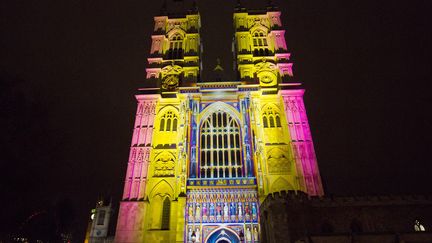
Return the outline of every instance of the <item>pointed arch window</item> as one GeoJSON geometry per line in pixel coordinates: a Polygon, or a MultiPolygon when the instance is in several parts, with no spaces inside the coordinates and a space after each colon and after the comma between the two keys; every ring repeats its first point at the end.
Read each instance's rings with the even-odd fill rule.
{"type": "Polygon", "coordinates": [[[276,122],[276,127],[281,127],[281,123],[280,116],[278,115],[275,116],[276,122]]]}
{"type": "Polygon", "coordinates": [[[179,34],[175,34],[174,37],[173,35],[169,41],[170,43],[170,47],[168,51],[168,59],[182,59],[183,57],[183,39],[181,35],[179,34]]]}
{"type": "Polygon", "coordinates": [[[160,122],[160,131],[164,131],[165,127],[165,120],[163,117],[160,122]]]}
{"type": "Polygon", "coordinates": [[[171,203],[169,198],[167,196],[163,202],[162,214],[161,225],[161,229],[163,230],[167,230],[169,229],[170,215],[170,209],[171,203]]]}
{"type": "Polygon", "coordinates": [[[172,111],[168,111],[161,117],[159,131],[177,131],[178,121],[177,115],[172,111]]]}
{"type": "Polygon", "coordinates": [[[254,55],[257,56],[266,56],[270,55],[270,52],[268,48],[268,44],[267,35],[264,31],[260,30],[256,31],[255,31],[252,36],[253,42],[254,55]]]}
{"type": "Polygon", "coordinates": [[[268,126],[268,121],[266,116],[263,116],[263,124],[264,128],[267,128],[268,126]]]}
{"type": "Polygon", "coordinates": [[[171,119],[167,119],[166,130],[166,131],[170,131],[171,129],[171,119]]]}
{"type": "Polygon", "coordinates": [[[177,118],[174,118],[173,121],[173,127],[172,131],[177,131],[177,118]]]}
{"type": "Polygon", "coordinates": [[[253,35],[253,42],[254,46],[268,46],[266,34],[265,35],[263,31],[256,31],[253,35]]]}
{"type": "Polygon", "coordinates": [[[278,111],[274,108],[271,106],[267,106],[264,110],[263,114],[262,112],[263,126],[265,128],[271,128],[280,127],[282,126],[281,121],[280,115],[278,111]]]}
{"type": "Polygon", "coordinates": [[[270,122],[270,127],[275,127],[274,117],[273,116],[269,116],[269,122],[270,120],[269,124],[270,122]]]}
{"type": "Polygon", "coordinates": [[[242,169],[243,163],[242,163],[240,143],[240,127],[237,121],[227,112],[220,110],[208,116],[202,123],[201,128],[201,139],[205,139],[207,141],[201,141],[200,174],[201,178],[224,178],[241,177],[243,176],[242,169]]]}

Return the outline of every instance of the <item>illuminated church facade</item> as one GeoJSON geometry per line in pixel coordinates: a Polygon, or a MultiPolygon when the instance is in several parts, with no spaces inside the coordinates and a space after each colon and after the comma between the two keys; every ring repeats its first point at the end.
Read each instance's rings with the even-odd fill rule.
{"type": "Polygon", "coordinates": [[[200,16],[196,6],[186,13],[173,15],[163,12],[154,18],[155,22],[148,64],[145,88],[140,88],[136,95],[137,109],[122,199],[120,206],[115,238],[115,242],[238,242],[242,239],[248,242],[260,242],[260,206],[266,196],[276,192],[294,190],[303,192],[309,195],[324,195],[303,98],[304,90],[293,78],[292,64],[285,40],[285,34],[280,18],[281,12],[271,6],[261,11],[249,11],[238,4],[233,15],[234,30],[233,49],[238,79],[234,81],[226,80],[209,81],[201,79],[201,59],[200,16]]]}

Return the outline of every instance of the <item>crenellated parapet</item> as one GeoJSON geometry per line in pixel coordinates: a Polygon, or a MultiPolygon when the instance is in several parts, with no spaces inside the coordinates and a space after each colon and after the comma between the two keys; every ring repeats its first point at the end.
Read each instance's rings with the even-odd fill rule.
{"type": "Polygon", "coordinates": [[[301,191],[291,190],[287,191],[283,190],[284,191],[274,192],[268,195],[265,200],[261,204],[261,208],[266,208],[271,207],[271,205],[282,203],[301,203],[316,207],[322,207],[326,206],[330,207],[341,206],[366,206],[395,205],[432,205],[432,195],[384,195],[350,196],[311,196],[301,191]]]}
{"type": "Polygon", "coordinates": [[[262,232],[262,238],[269,242],[295,242],[299,240],[313,239],[319,242],[325,239],[329,242],[348,242],[346,241],[339,241],[341,236],[351,235],[363,240],[362,242],[403,242],[401,241],[380,241],[390,237],[386,234],[406,235],[406,240],[410,239],[417,242],[429,242],[431,235],[423,234],[415,236],[416,229],[422,225],[423,229],[431,224],[432,210],[432,195],[392,195],[370,196],[312,196],[300,191],[280,191],[268,195],[260,206],[260,220],[262,232]]]}

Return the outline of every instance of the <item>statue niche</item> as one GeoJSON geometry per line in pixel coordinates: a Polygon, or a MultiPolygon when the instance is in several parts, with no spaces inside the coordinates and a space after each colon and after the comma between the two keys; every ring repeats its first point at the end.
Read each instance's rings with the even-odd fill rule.
{"type": "Polygon", "coordinates": [[[171,153],[167,152],[163,152],[156,156],[156,158],[154,168],[154,176],[157,177],[172,177],[174,176],[175,158],[171,153]]]}

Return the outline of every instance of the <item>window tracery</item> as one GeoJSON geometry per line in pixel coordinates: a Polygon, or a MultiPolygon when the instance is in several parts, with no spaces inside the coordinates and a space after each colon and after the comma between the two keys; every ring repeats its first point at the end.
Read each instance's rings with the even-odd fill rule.
{"type": "Polygon", "coordinates": [[[168,52],[168,59],[179,59],[183,58],[183,39],[181,35],[180,34],[176,34],[169,40],[170,42],[170,46],[168,52]]]}
{"type": "Polygon", "coordinates": [[[254,33],[253,38],[253,43],[254,47],[259,46],[268,46],[267,41],[266,35],[262,31],[258,31],[254,33]]]}
{"type": "Polygon", "coordinates": [[[165,152],[161,152],[163,153],[158,154],[155,160],[154,165],[154,176],[157,177],[169,177],[174,176],[175,160],[175,155],[174,157],[171,153],[165,152]]]}
{"type": "Polygon", "coordinates": [[[160,131],[177,131],[178,122],[178,118],[176,114],[175,115],[173,111],[167,111],[161,118],[159,128],[160,131]]]}
{"type": "Polygon", "coordinates": [[[269,52],[267,37],[266,33],[263,32],[265,31],[257,31],[255,32],[254,32],[252,37],[254,53],[255,56],[266,56],[270,55],[270,50],[269,52]]]}
{"type": "Polygon", "coordinates": [[[264,110],[263,114],[262,112],[263,126],[264,128],[268,128],[281,127],[281,120],[279,112],[271,106],[267,106],[264,110]]]}
{"type": "Polygon", "coordinates": [[[240,141],[240,127],[236,120],[226,112],[222,111],[217,111],[211,115],[202,123],[200,139],[201,139],[200,176],[202,178],[215,178],[242,177],[242,167],[240,141]]]}

